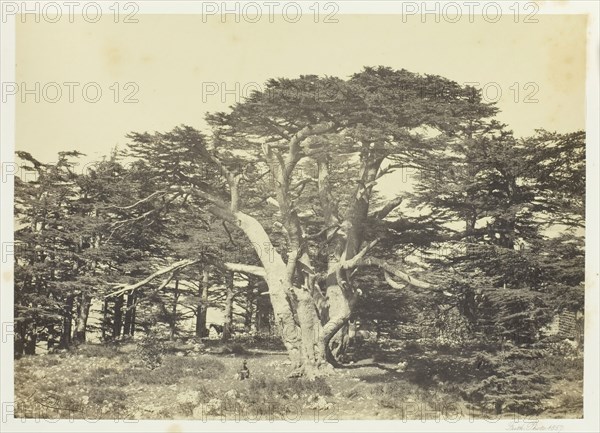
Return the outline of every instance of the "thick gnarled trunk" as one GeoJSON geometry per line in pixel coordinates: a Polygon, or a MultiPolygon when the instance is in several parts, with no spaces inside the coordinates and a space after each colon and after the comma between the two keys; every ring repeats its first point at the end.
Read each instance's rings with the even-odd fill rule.
{"type": "MultiPolygon", "coordinates": [[[[363,247],[372,190],[376,182],[383,157],[371,152],[373,143],[364,142],[360,151],[361,166],[356,185],[344,215],[340,215],[337,203],[339,198],[333,196],[329,172],[329,157],[319,138],[339,128],[331,120],[301,128],[284,139],[287,143],[262,142],[262,148],[273,182],[269,203],[278,207],[275,227],[285,239],[286,259],[277,251],[265,229],[257,219],[239,210],[240,203],[239,184],[243,174],[231,169],[206,150],[204,156],[217,165],[229,188],[230,203],[199,184],[177,194],[193,194],[208,204],[207,211],[238,228],[245,233],[261,262],[261,266],[223,263],[228,271],[250,273],[265,278],[272,307],[275,325],[289,354],[295,373],[311,375],[336,362],[330,346],[332,339],[336,338],[336,356],[343,354],[345,343],[345,332],[359,292],[352,284],[352,275],[357,266],[366,265],[381,266],[365,256],[376,240],[363,247]],[[317,162],[318,176],[318,192],[323,215],[324,229],[315,235],[308,234],[302,226],[297,207],[297,196],[303,190],[293,183],[295,165],[305,156],[317,162]],[[319,275],[311,263],[311,249],[310,238],[319,240],[327,256],[326,275],[319,275]]],[[[200,262],[201,258],[183,260],[151,275],[139,283],[123,287],[110,295],[115,295],[138,287],[167,272],[174,273],[186,266],[200,262]]],[[[384,268],[386,279],[392,274],[412,284],[411,276],[384,268]]],[[[390,203],[381,210],[376,218],[383,218],[398,204],[390,203]]],[[[230,332],[228,307],[224,337],[230,332]]],[[[232,284],[228,284],[228,302],[232,296],[232,284]]]]}
{"type": "Polygon", "coordinates": [[[329,159],[325,157],[317,160],[319,197],[324,213],[324,222],[327,227],[332,227],[327,231],[328,247],[328,274],[326,278],[326,293],[327,305],[322,313],[323,327],[323,335],[320,340],[321,348],[324,352],[329,363],[336,365],[344,353],[347,339],[344,334],[344,330],[352,313],[356,298],[356,294],[346,270],[339,268],[340,262],[353,259],[359,252],[364,239],[364,230],[367,219],[372,188],[383,158],[370,159],[366,156],[361,160],[360,181],[342,222],[335,204],[335,200],[332,194],[329,173],[329,159]],[[332,353],[331,342],[336,339],[335,353],[332,353]]]}

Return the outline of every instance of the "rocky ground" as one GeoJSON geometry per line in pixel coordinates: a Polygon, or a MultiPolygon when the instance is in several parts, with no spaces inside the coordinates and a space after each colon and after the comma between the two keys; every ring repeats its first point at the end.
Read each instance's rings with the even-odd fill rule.
{"type": "MultiPolygon", "coordinates": [[[[26,357],[15,361],[16,416],[29,418],[122,419],[216,419],[239,420],[287,420],[312,419],[324,421],[346,419],[445,419],[449,420],[494,417],[462,399],[458,384],[450,384],[436,376],[418,378],[428,372],[420,369],[418,359],[407,357],[408,361],[363,359],[326,377],[313,380],[287,378],[290,368],[285,353],[269,350],[230,348],[173,351],[150,362],[139,353],[139,347],[131,343],[118,346],[86,345],[68,352],[26,357]],[[239,380],[239,371],[245,358],[250,372],[249,380],[239,380]]],[[[555,383],[540,417],[582,417],[581,381],[563,379],[555,383]]]]}

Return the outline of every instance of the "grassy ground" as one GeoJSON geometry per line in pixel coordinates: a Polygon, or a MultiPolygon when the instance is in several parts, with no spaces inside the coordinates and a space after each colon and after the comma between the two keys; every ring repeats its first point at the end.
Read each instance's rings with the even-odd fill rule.
{"type": "MultiPolygon", "coordinates": [[[[474,398],[498,372],[491,373],[480,366],[461,362],[461,353],[434,353],[418,348],[399,350],[378,350],[374,357],[362,359],[324,378],[309,380],[288,378],[289,367],[285,353],[267,348],[245,349],[239,346],[216,347],[197,351],[191,345],[179,350],[168,350],[153,370],[140,363],[139,346],[131,343],[117,346],[86,345],[68,352],[26,357],[15,361],[15,387],[17,417],[109,419],[173,419],[288,420],[309,419],[328,420],[351,419],[434,419],[449,420],[515,416],[505,411],[501,415],[489,414],[485,404],[486,394],[479,400],[474,398]],[[238,373],[243,359],[247,359],[250,380],[239,380],[238,373]]],[[[535,416],[554,418],[578,418],[582,416],[582,364],[578,361],[570,364],[546,359],[537,369],[553,370],[541,387],[546,397],[539,403],[544,407],[535,416]]],[[[516,363],[509,366],[516,372],[524,367],[516,363]]]]}

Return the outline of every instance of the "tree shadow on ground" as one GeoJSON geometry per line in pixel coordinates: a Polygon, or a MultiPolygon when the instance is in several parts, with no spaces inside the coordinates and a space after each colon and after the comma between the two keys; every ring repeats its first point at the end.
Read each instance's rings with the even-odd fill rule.
{"type": "Polygon", "coordinates": [[[359,375],[362,380],[373,383],[400,380],[405,380],[424,388],[437,387],[440,383],[453,384],[460,384],[473,381],[481,380],[493,374],[493,368],[485,363],[478,360],[475,351],[443,347],[439,348],[425,348],[415,345],[400,349],[385,349],[378,347],[364,347],[354,353],[355,363],[343,365],[344,369],[352,369],[370,368],[375,370],[364,375],[359,375]]]}
{"type": "Polygon", "coordinates": [[[386,383],[405,379],[402,372],[400,373],[392,369],[379,365],[374,365],[382,372],[362,375],[361,374],[360,378],[363,382],[370,383],[386,383]]]}

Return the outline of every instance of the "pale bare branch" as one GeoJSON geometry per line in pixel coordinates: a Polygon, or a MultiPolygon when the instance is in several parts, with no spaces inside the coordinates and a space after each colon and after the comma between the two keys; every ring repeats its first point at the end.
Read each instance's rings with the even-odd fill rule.
{"type": "Polygon", "coordinates": [[[365,254],[378,243],[379,239],[375,239],[367,245],[353,257],[349,259],[341,261],[334,265],[327,273],[330,274],[344,270],[351,269],[362,264],[365,254]]]}
{"type": "Polygon", "coordinates": [[[122,287],[118,290],[105,295],[106,298],[117,296],[123,293],[129,292],[141,287],[147,284],[156,278],[167,273],[173,272],[180,269],[197,263],[201,260],[196,259],[196,260],[185,259],[177,262],[165,268],[159,270],[142,280],[134,284],[129,285],[121,284],[116,285],[116,287],[122,287]]]}
{"type": "Polygon", "coordinates": [[[266,277],[266,272],[264,268],[260,266],[226,262],[224,265],[227,269],[231,271],[238,272],[255,275],[262,277],[266,277]]]}
{"type": "Polygon", "coordinates": [[[392,279],[390,274],[389,272],[384,270],[384,276],[385,280],[392,288],[397,289],[405,289],[407,285],[408,284],[402,284],[398,283],[392,279]]]}
{"type": "Polygon", "coordinates": [[[395,209],[402,204],[404,198],[399,196],[385,204],[381,209],[373,213],[371,216],[378,219],[383,219],[391,213],[395,209]]]}
{"type": "Polygon", "coordinates": [[[359,266],[378,266],[389,274],[388,277],[393,276],[402,280],[409,284],[419,288],[426,289],[433,289],[432,284],[420,280],[412,276],[407,273],[400,270],[395,266],[389,264],[383,260],[377,258],[369,257],[360,262],[359,266]]]}
{"type": "MultiPolygon", "coordinates": [[[[177,262],[169,266],[159,270],[135,284],[127,285],[123,284],[117,285],[120,289],[105,295],[105,298],[108,298],[120,295],[124,293],[133,291],[147,284],[158,277],[165,274],[170,273],[170,276],[155,291],[159,291],[165,288],[169,283],[177,272],[186,267],[200,262],[199,258],[195,260],[188,259],[177,262]]],[[[225,268],[231,271],[251,274],[262,277],[266,277],[266,273],[263,267],[258,266],[236,263],[227,262],[223,264],[225,268]]]]}
{"type": "Polygon", "coordinates": [[[142,199],[130,205],[122,207],[118,206],[111,206],[111,208],[123,210],[127,210],[132,209],[141,204],[160,194],[166,195],[169,192],[162,190],[161,191],[157,191],[142,199]]]}

